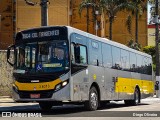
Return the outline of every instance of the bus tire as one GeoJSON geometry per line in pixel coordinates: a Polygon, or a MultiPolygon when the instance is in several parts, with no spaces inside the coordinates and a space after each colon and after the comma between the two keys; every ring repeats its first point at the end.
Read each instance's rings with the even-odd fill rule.
{"type": "Polygon", "coordinates": [[[138,88],[135,88],[134,95],[134,100],[132,100],[132,105],[136,106],[137,105],[140,103],[140,92],[138,88]]]}
{"type": "Polygon", "coordinates": [[[97,110],[99,104],[98,93],[95,87],[91,87],[90,91],[89,92],[89,101],[86,101],[84,105],[86,109],[90,111],[94,111],[97,110]]]}
{"type": "Polygon", "coordinates": [[[42,110],[50,110],[52,108],[53,104],[50,102],[39,102],[39,105],[42,110]]]}
{"type": "Polygon", "coordinates": [[[134,95],[134,99],[132,100],[125,100],[125,104],[128,105],[136,106],[137,105],[140,103],[140,92],[138,88],[135,88],[134,95]]]}

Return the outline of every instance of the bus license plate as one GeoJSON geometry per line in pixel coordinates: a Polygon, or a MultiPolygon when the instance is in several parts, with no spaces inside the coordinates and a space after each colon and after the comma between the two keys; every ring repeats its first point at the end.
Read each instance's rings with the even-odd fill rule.
{"type": "Polygon", "coordinates": [[[30,98],[40,98],[40,94],[30,94],[30,98]]]}

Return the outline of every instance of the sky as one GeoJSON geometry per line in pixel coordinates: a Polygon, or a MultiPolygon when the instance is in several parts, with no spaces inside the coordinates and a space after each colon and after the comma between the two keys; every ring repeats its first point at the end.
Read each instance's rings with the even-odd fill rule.
{"type": "Polygon", "coordinates": [[[148,12],[147,10],[148,14],[147,12],[148,18],[148,24],[151,16],[150,13],[151,4],[150,6],[148,3],[148,9],[147,7],[148,12]]]}

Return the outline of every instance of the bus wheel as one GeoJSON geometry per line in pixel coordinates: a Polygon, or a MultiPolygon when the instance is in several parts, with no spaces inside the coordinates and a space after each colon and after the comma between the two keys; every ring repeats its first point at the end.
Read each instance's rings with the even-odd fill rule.
{"type": "Polygon", "coordinates": [[[136,88],[135,87],[134,98],[133,100],[125,100],[125,104],[127,105],[131,105],[135,106],[139,104],[140,102],[140,91],[136,88]]]}
{"type": "Polygon", "coordinates": [[[87,101],[85,102],[85,106],[87,110],[93,111],[97,110],[99,104],[98,93],[95,87],[93,87],[90,89],[89,96],[89,101],[87,101]]]}
{"type": "Polygon", "coordinates": [[[134,100],[132,101],[132,105],[138,105],[140,102],[140,92],[136,87],[135,89],[134,96],[134,100]]]}
{"type": "Polygon", "coordinates": [[[50,102],[39,102],[39,105],[42,110],[50,110],[52,108],[53,104],[50,102]]]}

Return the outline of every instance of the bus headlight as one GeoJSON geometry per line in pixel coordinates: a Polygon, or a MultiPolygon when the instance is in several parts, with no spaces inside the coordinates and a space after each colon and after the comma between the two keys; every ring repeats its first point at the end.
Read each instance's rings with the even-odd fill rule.
{"type": "Polygon", "coordinates": [[[61,84],[59,84],[56,86],[56,90],[59,90],[61,88],[61,84]]]}
{"type": "Polygon", "coordinates": [[[64,87],[68,84],[68,80],[62,82],[57,85],[56,85],[55,89],[56,91],[64,87]]]}
{"type": "Polygon", "coordinates": [[[68,82],[66,81],[65,80],[62,84],[62,86],[66,86],[68,82]]]}

